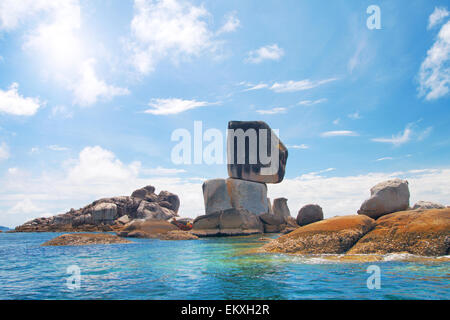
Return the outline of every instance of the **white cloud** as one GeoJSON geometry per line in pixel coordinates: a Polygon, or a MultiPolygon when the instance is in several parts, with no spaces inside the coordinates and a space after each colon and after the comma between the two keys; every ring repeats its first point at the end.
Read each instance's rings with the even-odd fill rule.
{"type": "Polygon", "coordinates": [[[240,25],[240,21],[237,17],[237,16],[236,12],[233,12],[226,15],[226,21],[224,25],[215,33],[218,35],[225,33],[234,32],[240,25]]]}
{"type": "Polygon", "coordinates": [[[265,115],[270,115],[275,114],[284,113],[288,110],[286,108],[282,107],[278,107],[274,108],[265,110],[256,110],[257,113],[265,115]]]}
{"type": "Polygon", "coordinates": [[[450,58],[450,20],[444,25],[443,25],[439,32],[436,40],[431,48],[427,51],[427,56],[421,65],[419,73],[419,94],[429,100],[437,99],[447,95],[449,91],[450,81],[450,68],[449,64],[450,58]]]}
{"type": "Polygon", "coordinates": [[[312,100],[303,100],[298,103],[298,105],[309,106],[318,104],[326,102],[328,100],[325,98],[320,98],[322,99],[312,100]]]}
{"type": "Polygon", "coordinates": [[[309,146],[305,144],[300,144],[302,145],[288,145],[287,148],[290,149],[309,149],[309,146]]]}
{"type": "Polygon", "coordinates": [[[327,83],[332,82],[337,80],[337,78],[328,78],[330,79],[326,79],[317,81],[312,81],[308,79],[298,81],[294,81],[292,80],[280,83],[276,82],[270,87],[270,89],[277,93],[292,92],[307,90],[320,86],[327,83]]]}
{"type": "Polygon", "coordinates": [[[0,88],[0,113],[4,113],[21,116],[29,116],[34,115],[41,106],[41,103],[38,98],[24,97],[18,93],[18,87],[19,87],[18,83],[14,83],[5,91],[0,88]]]}
{"type": "Polygon", "coordinates": [[[434,11],[433,12],[429,17],[429,20],[428,29],[430,29],[439,24],[447,17],[448,17],[450,13],[449,12],[446,8],[442,7],[435,7],[434,11]]]}
{"type": "Polygon", "coordinates": [[[244,92],[247,91],[251,91],[258,90],[266,88],[270,87],[269,86],[269,85],[264,83],[260,83],[255,85],[249,84],[244,84],[250,87],[248,88],[243,90],[244,92]]]}
{"type": "Polygon", "coordinates": [[[82,106],[87,106],[96,103],[98,99],[102,98],[109,100],[116,96],[128,95],[131,92],[126,88],[121,88],[106,84],[103,80],[99,79],[94,69],[95,60],[91,59],[87,59],[80,67],[79,74],[80,75],[79,80],[72,85],[72,89],[74,93],[76,103],[82,106]]]}
{"type": "Polygon", "coordinates": [[[186,1],[166,0],[157,1],[135,0],[134,5],[134,15],[131,24],[132,37],[128,43],[128,48],[131,52],[131,62],[137,70],[142,74],[146,74],[153,71],[157,61],[167,56],[177,61],[181,58],[188,58],[194,56],[198,56],[202,53],[209,51],[214,51],[217,46],[216,42],[213,38],[213,34],[209,29],[207,21],[210,15],[208,11],[202,6],[195,6],[186,1]]]}
{"type": "Polygon", "coordinates": [[[180,173],[184,173],[187,171],[183,169],[169,168],[164,168],[160,166],[157,166],[159,167],[148,169],[142,169],[143,174],[150,175],[157,175],[161,176],[168,175],[175,175],[180,173]]]}
{"type": "Polygon", "coordinates": [[[257,64],[262,62],[265,60],[274,60],[276,61],[280,59],[284,54],[284,50],[281,48],[276,44],[271,44],[249,52],[245,61],[251,63],[257,64]]]}
{"type": "Polygon", "coordinates": [[[393,158],[391,157],[383,157],[378,159],[375,161],[380,161],[393,160],[393,158]]]}
{"type": "Polygon", "coordinates": [[[0,161],[8,159],[10,156],[9,149],[8,145],[4,142],[3,141],[0,145],[0,161]]]}
{"type": "Polygon", "coordinates": [[[177,114],[189,110],[201,107],[212,105],[217,105],[217,103],[211,103],[203,101],[190,100],[186,100],[175,98],[170,98],[168,99],[153,99],[148,105],[152,108],[145,111],[147,113],[157,115],[166,115],[177,114]]]}
{"type": "Polygon", "coordinates": [[[36,213],[44,211],[43,210],[35,205],[33,203],[30,199],[27,198],[23,200],[18,202],[11,208],[8,211],[9,214],[30,214],[36,213]]]}
{"type": "Polygon", "coordinates": [[[337,131],[327,131],[322,133],[321,136],[323,137],[327,137],[344,136],[358,136],[359,134],[353,131],[345,130],[339,130],[337,131]]]}
{"type": "Polygon", "coordinates": [[[404,130],[403,132],[396,135],[394,135],[390,138],[373,138],[372,141],[376,142],[393,144],[394,146],[398,146],[407,142],[411,140],[412,132],[411,125],[408,125],[404,130]]]}
{"type": "Polygon", "coordinates": [[[53,151],[68,151],[69,149],[70,148],[64,147],[63,147],[56,145],[49,145],[48,148],[49,149],[53,151]]]}
{"type": "Polygon", "coordinates": [[[338,119],[333,120],[333,124],[336,125],[338,125],[340,122],[340,118],[336,118],[338,119]]]}
{"type": "Polygon", "coordinates": [[[361,114],[360,116],[359,112],[354,112],[356,113],[348,114],[348,118],[355,120],[360,119],[361,119],[361,114]]]}
{"type": "Polygon", "coordinates": [[[67,107],[63,105],[59,105],[61,106],[56,106],[52,108],[51,115],[51,117],[55,118],[60,117],[66,119],[72,118],[73,116],[73,111],[72,111],[67,107]]]}
{"type": "Polygon", "coordinates": [[[431,126],[429,127],[428,127],[424,130],[418,134],[417,140],[420,141],[422,141],[426,139],[431,133],[433,129],[433,127],[431,126]]]}
{"type": "Polygon", "coordinates": [[[449,205],[450,193],[450,169],[436,169],[412,170],[404,172],[393,172],[389,173],[377,172],[353,176],[343,176],[327,177],[318,173],[312,174],[308,174],[292,179],[285,179],[279,184],[272,184],[268,185],[270,198],[284,197],[288,198],[288,203],[292,216],[296,217],[298,210],[306,204],[317,203],[323,208],[325,217],[331,217],[337,215],[349,215],[356,214],[362,202],[370,196],[370,188],[379,182],[397,177],[408,180],[411,197],[410,203],[413,204],[420,200],[432,201],[449,205]]]}

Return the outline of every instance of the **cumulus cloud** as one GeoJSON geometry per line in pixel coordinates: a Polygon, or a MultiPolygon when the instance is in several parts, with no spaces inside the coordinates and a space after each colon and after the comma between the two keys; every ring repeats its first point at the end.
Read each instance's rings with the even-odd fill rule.
{"type": "Polygon", "coordinates": [[[222,27],[215,33],[218,35],[219,35],[223,33],[227,33],[234,32],[240,25],[240,21],[237,17],[237,13],[236,12],[232,12],[226,15],[226,21],[222,27]]]}
{"type": "Polygon", "coordinates": [[[270,115],[282,113],[286,113],[287,109],[288,108],[281,107],[277,107],[275,108],[263,110],[256,110],[257,113],[264,115],[270,115]]]}
{"type": "Polygon", "coordinates": [[[147,113],[157,115],[169,115],[181,113],[189,110],[201,107],[212,105],[217,105],[217,103],[212,103],[203,101],[189,100],[185,100],[177,98],[169,98],[167,99],[154,99],[148,104],[152,108],[145,111],[147,113]]]}
{"type": "Polygon", "coordinates": [[[276,61],[280,59],[284,54],[284,50],[281,48],[276,44],[272,44],[270,45],[264,46],[259,48],[259,49],[251,51],[247,54],[246,62],[256,64],[263,62],[265,60],[274,60],[276,61]]]}
{"type": "Polygon", "coordinates": [[[20,84],[14,83],[6,90],[0,89],[0,113],[4,113],[21,116],[30,116],[35,114],[42,104],[38,98],[25,97],[19,94],[18,89],[20,84]]]}
{"type": "Polygon", "coordinates": [[[332,177],[326,176],[325,172],[304,174],[296,178],[290,179],[285,179],[279,184],[275,184],[268,185],[269,193],[270,198],[284,197],[288,198],[288,203],[292,216],[296,216],[299,209],[306,204],[317,203],[323,208],[325,217],[327,218],[338,215],[345,215],[356,214],[362,202],[370,196],[370,188],[376,184],[382,181],[394,178],[408,179],[411,196],[410,201],[411,205],[420,200],[434,201],[448,206],[450,197],[450,169],[425,169],[423,170],[413,170],[402,172],[394,172],[388,173],[376,172],[352,176],[336,176],[332,177]]]}
{"type": "Polygon", "coordinates": [[[0,145],[0,161],[8,159],[10,156],[9,149],[8,145],[4,142],[3,141],[0,145]]]}
{"type": "MultiPolygon", "coordinates": [[[[422,63],[419,72],[419,96],[425,96],[425,100],[433,100],[447,95],[449,91],[450,81],[450,67],[449,63],[450,59],[450,20],[442,26],[432,47],[428,50],[426,58],[422,63]]],[[[430,23],[433,21],[432,25],[435,25],[439,19],[435,18],[431,19],[434,13],[430,17],[430,23]]]]}
{"type": "Polygon", "coordinates": [[[428,29],[430,29],[439,24],[446,18],[448,17],[450,13],[449,12],[447,9],[448,8],[440,7],[435,7],[434,11],[433,12],[429,17],[428,29]]]}
{"type": "Polygon", "coordinates": [[[196,6],[186,1],[168,0],[153,1],[149,0],[135,0],[134,5],[134,15],[131,24],[131,38],[127,43],[128,50],[131,52],[131,62],[140,74],[147,74],[153,71],[157,62],[161,59],[167,56],[177,61],[181,58],[187,58],[200,55],[205,52],[211,52],[215,50],[217,45],[213,32],[209,28],[207,21],[210,15],[208,11],[202,6],[196,6]]]}
{"type": "Polygon", "coordinates": [[[358,136],[359,134],[353,131],[345,130],[338,130],[336,131],[327,131],[322,133],[321,136],[324,137],[328,137],[345,136],[358,136]]]}
{"type": "Polygon", "coordinates": [[[302,91],[312,89],[318,87],[327,83],[332,82],[337,80],[337,78],[329,78],[327,79],[320,80],[316,81],[313,81],[308,79],[297,81],[290,80],[290,81],[281,82],[281,83],[276,82],[269,88],[275,92],[280,93],[291,92],[302,91]]]}
{"type": "Polygon", "coordinates": [[[80,64],[80,76],[78,81],[72,84],[72,89],[74,93],[76,103],[82,106],[87,106],[96,103],[99,98],[109,100],[116,96],[128,95],[130,93],[128,89],[114,86],[106,84],[103,80],[99,79],[94,69],[95,60],[89,59],[80,64]]]}

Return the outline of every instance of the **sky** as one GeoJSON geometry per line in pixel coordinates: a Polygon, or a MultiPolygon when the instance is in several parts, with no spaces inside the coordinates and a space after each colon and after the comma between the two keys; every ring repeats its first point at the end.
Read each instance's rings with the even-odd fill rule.
{"type": "Polygon", "coordinates": [[[131,194],[133,190],[149,184],[178,194],[181,200],[180,216],[193,217],[205,214],[201,186],[205,179],[227,177],[226,164],[176,164],[171,156],[175,144],[171,135],[178,129],[187,129],[194,137],[194,121],[201,121],[203,131],[216,128],[224,134],[229,120],[263,120],[279,132],[280,138],[289,150],[285,179],[280,184],[268,185],[269,198],[286,197],[293,217],[305,204],[316,203],[322,206],[325,217],[355,214],[375,183],[395,177],[409,180],[412,204],[421,199],[450,205],[450,118],[449,101],[450,73],[450,15],[447,1],[234,1],[137,0],[133,1],[35,0],[1,0],[0,5],[0,225],[14,227],[36,217],[59,214],[88,204],[97,198],[131,194]],[[369,28],[368,20],[377,18],[380,28],[369,28]],[[379,16],[369,9],[370,4],[379,7],[379,16]]]}

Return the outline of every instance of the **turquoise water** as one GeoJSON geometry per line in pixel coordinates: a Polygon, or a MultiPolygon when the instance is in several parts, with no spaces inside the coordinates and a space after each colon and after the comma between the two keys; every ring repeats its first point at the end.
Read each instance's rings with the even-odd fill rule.
{"type": "Polygon", "coordinates": [[[321,257],[301,257],[256,253],[252,249],[262,245],[258,237],[214,238],[191,241],[164,241],[149,239],[133,239],[134,243],[125,244],[66,247],[40,247],[42,243],[59,235],[59,233],[0,233],[0,299],[450,299],[450,262],[438,261],[413,262],[397,261],[392,256],[385,261],[368,263],[349,263],[329,261],[321,257]],[[369,275],[366,270],[370,264],[375,264],[381,268],[381,289],[368,290],[366,282],[369,275]],[[76,265],[81,269],[80,289],[75,290],[67,288],[67,266],[76,265]]]}

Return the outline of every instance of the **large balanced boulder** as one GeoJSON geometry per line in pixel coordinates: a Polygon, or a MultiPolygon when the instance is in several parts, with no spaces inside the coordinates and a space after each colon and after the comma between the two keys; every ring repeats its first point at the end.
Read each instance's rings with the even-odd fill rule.
{"type": "Polygon", "coordinates": [[[79,233],[77,234],[64,234],[57,237],[42,244],[42,246],[77,246],[84,245],[105,244],[128,243],[132,243],[131,241],[121,238],[115,235],[109,234],[95,234],[79,233]]]}
{"type": "Polygon", "coordinates": [[[228,171],[229,177],[233,178],[265,183],[278,183],[282,181],[284,177],[288,153],[287,149],[274,132],[264,121],[230,121],[228,124],[227,149],[228,163],[228,171]]]}
{"type": "Polygon", "coordinates": [[[247,235],[261,233],[263,232],[263,226],[261,220],[254,214],[243,209],[238,209],[233,208],[209,214],[200,216],[195,219],[193,225],[192,233],[197,236],[201,237],[214,236],[230,236],[247,235]]]}
{"type": "Polygon", "coordinates": [[[205,213],[209,214],[230,209],[246,210],[256,215],[267,213],[269,210],[269,206],[267,196],[267,188],[266,184],[249,181],[227,178],[229,179],[214,179],[205,181],[203,185],[203,191],[205,207],[205,213]]]}
{"type": "Polygon", "coordinates": [[[446,208],[444,209],[418,210],[397,212],[386,215],[376,220],[375,228],[358,241],[354,247],[348,252],[351,254],[380,254],[406,252],[412,254],[429,256],[448,255],[450,247],[450,209],[446,208]]]}
{"type": "Polygon", "coordinates": [[[267,252],[299,254],[339,254],[347,252],[356,242],[374,227],[374,220],[366,216],[350,215],[352,216],[341,216],[328,219],[313,223],[299,228],[264,245],[263,250],[267,252]]]}
{"type": "Polygon", "coordinates": [[[414,210],[418,210],[435,209],[443,209],[446,207],[443,205],[438,203],[427,201],[418,201],[413,207],[412,209],[414,210]]]}
{"type": "Polygon", "coordinates": [[[323,212],[322,208],[318,205],[314,204],[308,204],[301,208],[298,213],[297,218],[297,224],[300,226],[304,226],[318,221],[323,220],[323,212]]]}
{"type": "Polygon", "coordinates": [[[371,197],[367,200],[365,200],[358,211],[358,214],[366,215],[374,219],[376,219],[384,215],[394,212],[406,210],[409,208],[409,202],[410,194],[408,186],[408,181],[399,179],[385,181],[380,183],[371,188],[371,197]]]}

